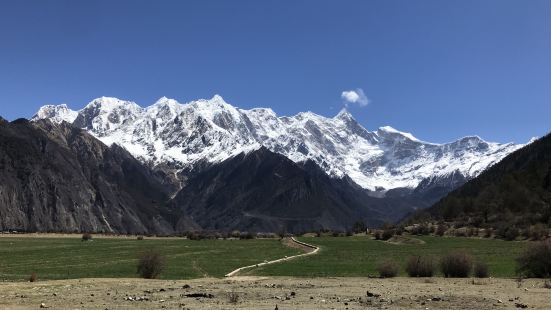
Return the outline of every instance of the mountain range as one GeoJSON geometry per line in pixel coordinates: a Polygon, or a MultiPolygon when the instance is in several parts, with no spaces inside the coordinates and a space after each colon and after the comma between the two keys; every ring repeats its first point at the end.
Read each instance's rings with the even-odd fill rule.
{"type": "Polygon", "coordinates": [[[107,145],[116,143],[126,149],[139,160],[167,176],[176,191],[183,187],[187,178],[196,171],[243,153],[247,153],[262,147],[282,155],[295,162],[313,161],[330,176],[335,178],[350,177],[356,184],[380,197],[389,190],[400,188],[413,189],[423,183],[434,182],[435,178],[447,178],[451,175],[460,175],[466,179],[471,179],[523,145],[510,143],[504,144],[487,142],[476,136],[465,137],[449,143],[439,144],[420,141],[411,134],[398,131],[389,126],[382,127],[375,131],[367,131],[344,109],[331,119],[309,112],[279,117],[271,109],[261,108],[247,110],[237,108],[225,102],[221,96],[215,95],[212,99],[194,101],[183,104],[164,97],[144,109],[134,102],[105,97],[95,99],[79,111],[73,111],[65,105],[41,107],[32,120],[47,118],[55,122],[65,121],[84,129],[107,145]]]}
{"type": "Polygon", "coordinates": [[[331,119],[308,111],[292,116],[278,116],[270,109],[260,108],[247,110],[234,107],[217,95],[209,100],[200,100],[182,104],[164,97],[145,109],[133,102],[105,97],[95,99],[77,112],[64,105],[42,107],[31,120],[2,121],[0,128],[1,158],[4,185],[0,186],[0,228],[33,231],[91,231],[170,234],[191,230],[211,229],[215,230],[282,231],[297,232],[321,229],[346,230],[355,222],[362,221],[371,226],[397,221],[416,210],[430,206],[449,193],[524,145],[492,143],[473,135],[443,144],[424,142],[407,133],[385,126],[371,132],[364,128],[344,109],[331,119]]]}

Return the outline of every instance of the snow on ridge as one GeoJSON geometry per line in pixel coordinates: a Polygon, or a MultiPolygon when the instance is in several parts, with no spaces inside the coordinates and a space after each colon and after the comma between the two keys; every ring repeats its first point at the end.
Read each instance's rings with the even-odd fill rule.
{"type": "Polygon", "coordinates": [[[63,121],[70,123],[72,123],[76,118],[79,113],[68,108],[67,104],[61,104],[57,105],[46,105],[40,108],[37,113],[33,116],[31,120],[48,119],[56,123],[60,123],[63,121]]]}
{"type": "Polygon", "coordinates": [[[247,153],[263,146],[296,162],[312,160],[330,175],[336,177],[348,176],[362,187],[372,190],[386,190],[399,187],[415,187],[426,178],[450,174],[457,170],[467,177],[473,177],[523,145],[493,143],[467,137],[445,144],[428,143],[415,138],[412,134],[399,131],[389,126],[382,127],[375,131],[368,131],[358,123],[345,108],[331,119],[311,112],[302,112],[292,116],[279,116],[270,108],[239,109],[229,104],[218,94],[209,99],[202,99],[183,103],[164,97],[159,98],[153,105],[143,108],[133,102],[110,97],[96,98],[78,112],[62,107],[55,109],[50,106],[43,107],[33,119],[48,118],[53,120],[66,119],[87,130],[106,144],[118,143],[141,161],[154,165],[170,163],[176,173],[183,169],[192,169],[196,164],[206,161],[212,163],[219,162],[243,152],[247,153]]]}

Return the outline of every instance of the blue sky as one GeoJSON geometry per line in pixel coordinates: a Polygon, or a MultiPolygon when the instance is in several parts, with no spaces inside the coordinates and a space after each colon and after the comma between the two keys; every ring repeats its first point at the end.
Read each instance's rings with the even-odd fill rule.
{"type": "Polygon", "coordinates": [[[43,104],[67,103],[72,109],[79,109],[95,97],[110,96],[133,100],[145,107],[163,95],[184,102],[220,94],[230,103],[241,108],[270,107],[282,116],[308,110],[327,116],[334,116],[345,104],[341,96],[344,91],[362,89],[367,99],[348,104],[349,111],[369,130],[389,125],[428,141],[444,142],[475,133],[488,140],[502,142],[523,142],[551,131],[551,1],[439,1],[391,1],[121,1],[51,1],[1,0],[0,5],[0,115],[11,120],[20,117],[30,117],[43,104]]]}

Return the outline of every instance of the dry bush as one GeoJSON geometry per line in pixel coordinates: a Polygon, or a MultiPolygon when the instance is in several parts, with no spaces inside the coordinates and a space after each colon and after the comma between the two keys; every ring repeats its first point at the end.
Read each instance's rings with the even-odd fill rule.
{"type": "Polygon", "coordinates": [[[544,283],[543,287],[549,289],[551,289],[551,281],[546,280],[544,283]]]}
{"type": "Polygon", "coordinates": [[[467,253],[463,251],[456,251],[448,254],[443,257],[440,262],[441,271],[445,277],[456,277],[461,278],[468,277],[472,269],[473,261],[472,257],[467,253]]]}
{"type": "Polygon", "coordinates": [[[141,234],[140,236],[137,236],[137,240],[141,240],[139,241],[144,240],[144,238],[141,234]]]}
{"type": "Polygon", "coordinates": [[[436,235],[439,236],[444,236],[444,235],[447,230],[448,229],[446,225],[442,224],[439,224],[435,232],[436,235]]]}
{"type": "Polygon", "coordinates": [[[520,232],[518,228],[507,224],[501,224],[496,231],[496,235],[501,238],[508,241],[512,241],[519,237],[520,236],[520,232]]]}
{"type": "Polygon", "coordinates": [[[34,271],[29,278],[29,282],[36,282],[38,278],[37,279],[37,275],[34,271]]]}
{"type": "Polygon", "coordinates": [[[255,235],[253,233],[249,232],[241,232],[239,237],[240,239],[244,239],[248,240],[256,238],[255,237],[255,235]]]}
{"type": "Polygon", "coordinates": [[[428,224],[424,223],[422,223],[422,224],[414,226],[411,230],[411,234],[414,235],[429,235],[432,229],[434,228],[429,228],[428,224]]]}
{"type": "Polygon", "coordinates": [[[149,279],[154,279],[158,277],[162,272],[164,270],[165,266],[166,259],[158,252],[154,250],[148,250],[148,251],[141,253],[138,260],[137,272],[142,278],[149,279]]]}
{"type": "Polygon", "coordinates": [[[238,303],[239,299],[239,295],[238,294],[234,292],[230,292],[228,295],[228,299],[231,304],[235,304],[238,303]]]}
{"type": "Polygon", "coordinates": [[[395,232],[393,229],[386,229],[382,232],[381,239],[384,240],[388,240],[394,236],[395,232]]]}
{"type": "Polygon", "coordinates": [[[529,238],[537,241],[544,240],[546,239],[548,234],[547,229],[544,224],[538,224],[531,226],[528,231],[529,238]]]}
{"type": "Polygon", "coordinates": [[[537,242],[530,245],[526,248],[516,260],[517,262],[517,272],[522,275],[529,277],[546,278],[551,276],[551,239],[548,240],[537,242]]]}
{"type": "Polygon", "coordinates": [[[485,278],[489,277],[489,268],[487,264],[483,262],[477,261],[474,266],[474,276],[478,278],[485,278]]]}
{"type": "Polygon", "coordinates": [[[378,265],[377,267],[377,271],[379,272],[380,277],[385,278],[391,278],[397,276],[399,271],[399,267],[397,263],[395,261],[391,260],[386,260],[378,265]]]}
{"type": "Polygon", "coordinates": [[[84,233],[82,236],[82,241],[91,241],[93,238],[91,234],[89,233],[84,233]]]}
{"type": "Polygon", "coordinates": [[[429,257],[425,257],[416,255],[417,256],[411,256],[408,260],[406,266],[406,271],[410,277],[433,277],[435,268],[433,259],[429,257]]]}
{"type": "Polygon", "coordinates": [[[240,238],[241,232],[238,230],[233,230],[230,234],[229,236],[232,238],[240,238]]]}

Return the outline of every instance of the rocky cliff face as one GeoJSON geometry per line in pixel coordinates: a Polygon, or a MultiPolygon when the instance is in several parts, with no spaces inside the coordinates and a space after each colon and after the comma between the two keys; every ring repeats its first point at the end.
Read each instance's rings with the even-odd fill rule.
{"type": "Polygon", "coordinates": [[[65,123],[55,124],[47,120],[32,122],[22,119],[10,123],[4,120],[0,121],[0,230],[71,232],[158,233],[171,233],[173,228],[163,219],[163,205],[168,198],[154,175],[124,149],[115,145],[108,147],[84,131],[73,127],[65,123]]]}

